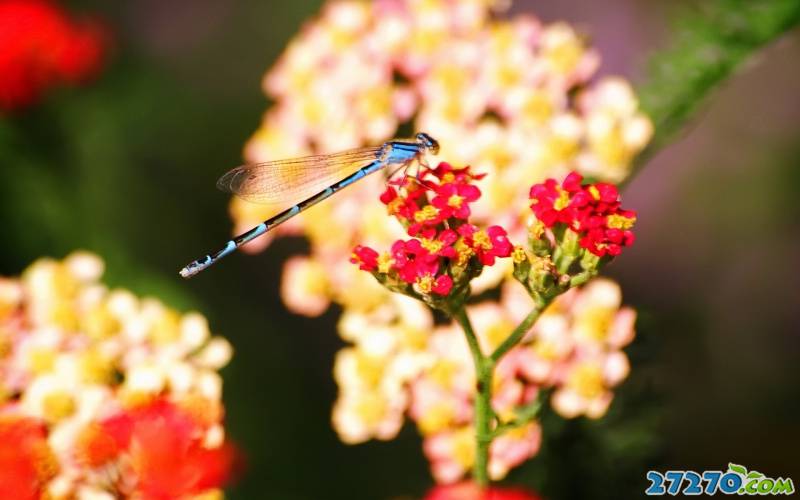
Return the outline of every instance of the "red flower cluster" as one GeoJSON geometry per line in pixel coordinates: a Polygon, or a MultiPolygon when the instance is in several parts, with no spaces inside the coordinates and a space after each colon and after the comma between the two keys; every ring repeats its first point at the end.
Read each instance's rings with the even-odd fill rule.
{"type": "Polygon", "coordinates": [[[18,109],[32,104],[48,88],[62,82],[75,83],[83,81],[95,74],[100,65],[105,43],[104,33],[96,23],[75,23],[68,19],[64,11],[48,0],[0,0],[0,90],[0,110],[18,109]]]}
{"type": "Polygon", "coordinates": [[[7,415],[1,415],[0,420],[0,452],[0,490],[5,498],[11,498],[23,500],[33,500],[42,498],[45,486],[57,474],[57,462],[47,443],[47,433],[45,425],[30,418],[7,415]]]}
{"type": "Polygon", "coordinates": [[[136,484],[120,485],[118,490],[132,489],[129,493],[137,497],[154,499],[169,498],[181,498],[221,487],[230,479],[234,458],[233,446],[225,444],[212,448],[204,447],[203,440],[207,429],[202,415],[164,400],[160,399],[146,405],[122,412],[86,429],[81,437],[80,458],[90,467],[121,467],[128,473],[119,476],[127,478],[136,477],[136,484]]]}
{"type": "Polygon", "coordinates": [[[483,177],[470,172],[469,167],[458,169],[443,161],[435,169],[426,170],[416,177],[404,177],[390,184],[380,198],[390,211],[406,228],[412,239],[395,241],[389,252],[381,254],[369,247],[357,246],[353,251],[351,262],[358,264],[360,269],[391,277],[416,287],[417,291],[426,294],[448,295],[454,286],[453,267],[465,268],[471,261],[481,265],[494,265],[496,257],[508,257],[513,249],[503,228],[496,225],[483,230],[467,222],[471,212],[469,204],[479,199],[481,192],[472,182],[483,177]]]}
{"type": "Polygon", "coordinates": [[[622,247],[629,246],[634,242],[634,235],[631,229],[636,220],[636,212],[620,208],[620,197],[616,186],[606,183],[582,184],[582,176],[572,171],[560,185],[553,179],[548,179],[543,183],[533,185],[530,190],[531,208],[539,221],[550,229],[559,223],[565,225],[581,236],[580,245],[599,257],[608,255],[615,256],[621,253],[622,247]]]}

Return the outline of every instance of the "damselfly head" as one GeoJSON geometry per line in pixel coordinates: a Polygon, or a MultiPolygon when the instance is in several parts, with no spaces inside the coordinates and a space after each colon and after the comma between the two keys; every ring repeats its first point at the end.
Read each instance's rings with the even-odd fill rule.
{"type": "Polygon", "coordinates": [[[437,155],[439,151],[439,143],[432,137],[426,133],[421,132],[416,135],[417,144],[424,148],[434,155],[437,155]]]}

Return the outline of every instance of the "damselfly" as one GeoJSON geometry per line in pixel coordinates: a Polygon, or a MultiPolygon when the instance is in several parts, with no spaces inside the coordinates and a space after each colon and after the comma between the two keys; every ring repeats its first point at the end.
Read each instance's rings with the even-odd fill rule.
{"type": "Polygon", "coordinates": [[[438,154],[439,143],[426,133],[418,133],[413,140],[392,140],[380,146],[349,150],[340,153],[274,161],[237,167],[224,174],[217,183],[218,188],[251,202],[289,207],[250,230],[228,241],[222,249],[192,262],[180,270],[180,275],[185,278],[193,276],[250,241],[260,236],[308,208],[326,199],[343,188],[368,175],[389,166],[404,167],[415,161],[423,160],[426,153],[438,154]]]}

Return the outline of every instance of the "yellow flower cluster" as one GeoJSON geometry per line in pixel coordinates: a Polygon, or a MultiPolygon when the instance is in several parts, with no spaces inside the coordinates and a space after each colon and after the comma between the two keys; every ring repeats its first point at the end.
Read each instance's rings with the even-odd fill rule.
{"type": "Polygon", "coordinates": [[[103,487],[109,479],[86,467],[79,455],[81,435],[93,424],[124,410],[141,406],[159,398],[181,406],[205,423],[204,447],[215,448],[223,443],[225,433],[222,424],[222,380],[217,371],[231,359],[231,344],[219,337],[212,337],[206,319],[198,313],[180,314],[155,299],[138,297],[125,290],[110,290],[100,282],[104,264],[96,255],[78,251],[61,260],[40,259],[25,270],[20,278],[0,278],[0,413],[44,422],[47,428],[47,442],[57,460],[58,473],[46,487],[48,498],[72,498],[79,494],[87,498],[106,498],[103,487]]]}

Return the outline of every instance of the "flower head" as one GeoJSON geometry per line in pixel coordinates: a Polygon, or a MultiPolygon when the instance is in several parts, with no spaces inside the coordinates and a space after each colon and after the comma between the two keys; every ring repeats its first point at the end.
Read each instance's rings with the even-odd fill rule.
{"type": "Polygon", "coordinates": [[[0,470],[0,490],[16,492],[14,498],[70,498],[88,490],[104,496],[132,496],[163,498],[215,492],[222,487],[230,472],[231,449],[225,438],[219,369],[229,361],[232,351],[230,344],[220,337],[212,337],[206,319],[198,313],[180,314],[154,299],[141,299],[124,290],[109,290],[100,282],[104,263],[91,253],[77,252],[60,261],[44,258],[30,265],[19,278],[0,278],[0,388],[0,470]]]}
{"type": "Polygon", "coordinates": [[[22,108],[34,103],[45,90],[60,83],[78,83],[95,74],[99,68],[105,48],[105,35],[95,22],[76,22],[68,18],[66,13],[54,3],[46,0],[7,0],[0,3],[0,74],[4,75],[0,83],[0,110],[10,110],[22,108]]]}
{"type": "Polygon", "coordinates": [[[560,224],[580,235],[579,245],[598,257],[619,255],[623,247],[630,246],[634,241],[634,235],[631,229],[636,220],[636,212],[621,208],[618,190],[613,184],[604,183],[582,184],[582,175],[572,171],[559,185],[553,178],[534,185],[530,189],[531,208],[537,219],[548,229],[560,224]]]}
{"type": "Polygon", "coordinates": [[[358,264],[360,269],[372,272],[380,282],[396,290],[403,290],[412,295],[447,297],[453,289],[461,289],[486,266],[494,266],[496,258],[509,257],[513,248],[504,229],[496,225],[483,230],[469,223],[470,205],[480,198],[481,192],[472,182],[481,177],[471,173],[469,168],[457,169],[446,163],[442,163],[432,170],[424,170],[416,177],[405,176],[394,182],[380,197],[390,213],[405,227],[412,239],[399,239],[392,244],[389,253],[381,254],[371,248],[360,245],[353,250],[351,262],[358,264]]]}

